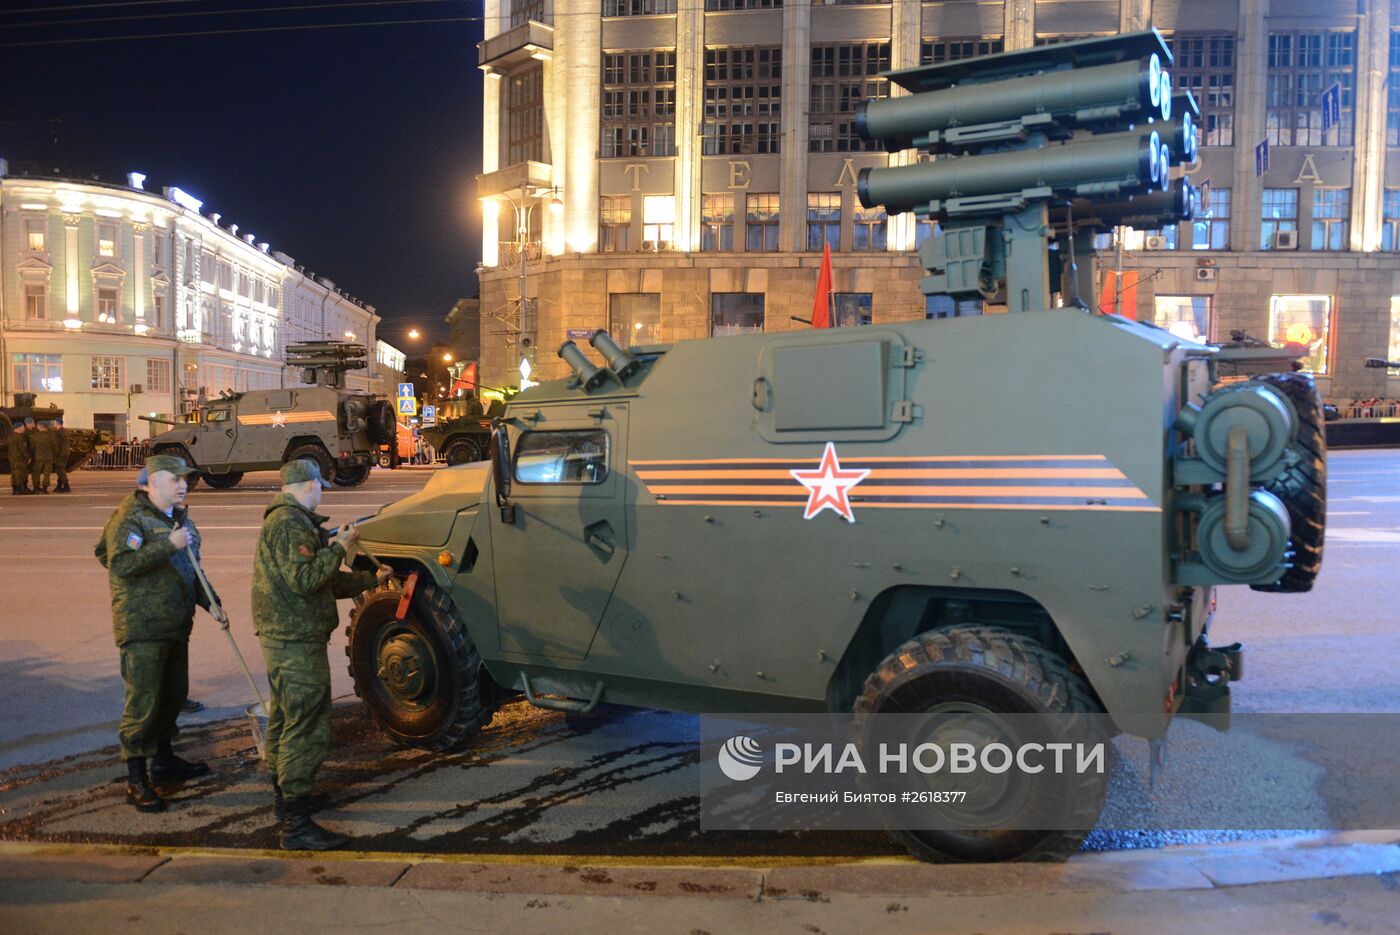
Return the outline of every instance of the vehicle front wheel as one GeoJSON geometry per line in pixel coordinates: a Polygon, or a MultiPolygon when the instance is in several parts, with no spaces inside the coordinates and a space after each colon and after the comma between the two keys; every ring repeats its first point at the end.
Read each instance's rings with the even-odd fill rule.
{"type": "Polygon", "coordinates": [[[229,489],[236,486],[243,478],[243,472],[230,472],[226,474],[220,475],[205,473],[200,475],[203,480],[213,489],[229,489]]]}
{"type": "MultiPolygon", "coordinates": [[[[1111,764],[1111,745],[1093,716],[1103,713],[1084,681],[1041,644],[998,627],[968,625],[925,632],[899,647],[869,676],[855,706],[856,715],[898,713],[911,721],[910,732],[928,731],[912,741],[939,740],[940,731],[965,737],[968,725],[980,725],[999,735],[979,738],[979,745],[1017,731],[997,715],[1051,715],[1037,722],[1037,729],[1053,732],[1055,741],[1104,742],[1111,764]],[[907,717],[928,714],[927,722],[907,717]]],[[[1003,786],[992,786],[990,798],[979,790],[979,812],[959,805],[953,812],[949,830],[890,829],[891,836],[919,859],[940,862],[980,862],[1006,860],[1060,860],[1075,852],[1103,809],[1109,770],[1100,773],[1012,773],[1003,786]],[[1021,830],[1016,816],[1044,814],[1053,811],[1060,826],[1079,830],[1021,830]],[[963,822],[981,825],[977,828],[957,828],[963,822]]]]}
{"type": "Polygon", "coordinates": [[[476,442],[470,439],[460,438],[451,441],[445,451],[445,460],[449,466],[478,461],[482,458],[481,448],[476,442]]]}
{"type": "Polygon", "coordinates": [[[461,750],[476,731],[490,723],[496,707],[495,694],[476,647],[448,594],[429,583],[421,583],[402,622],[395,617],[403,592],[397,581],[393,580],[358,597],[351,614],[346,651],[355,691],[380,729],[398,745],[440,752],[461,750]]]}
{"type": "Polygon", "coordinates": [[[334,485],[344,487],[355,487],[365,483],[370,474],[370,468],[367,464],[348,468],[337,468],[333,480],[334,485]]]}

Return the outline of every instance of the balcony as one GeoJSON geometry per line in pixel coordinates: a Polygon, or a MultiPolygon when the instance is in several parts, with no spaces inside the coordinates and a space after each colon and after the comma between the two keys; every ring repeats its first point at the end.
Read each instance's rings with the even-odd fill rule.
{"type": "Polygon", "coordinates": [[[521,260],[522,252],[526,263],[532,263],[541,260],[544,256],[543,244],[538,241],[527,242],[523,244],[513,241],[498,241],[498,268],[509,268],[517,266],[521,260]]]}
{"type": "Polygon", "coordinates": [[[552,56],[554,28],[531,19],[499,35],[478,43],[479,67],[487,73],[507,73],[522,64],[531,60],[548,61],[552,56]]]}
{"type": "Polygon", "coordinates": [[[551,188],[554,184],[552,166],[534,161],[527,161],[511,165],[494,172],[485,174],[477,177],[477,197],[482,199],[494,196],[504,196],[510,199],[519,199],[523,193],[551,188]]]}

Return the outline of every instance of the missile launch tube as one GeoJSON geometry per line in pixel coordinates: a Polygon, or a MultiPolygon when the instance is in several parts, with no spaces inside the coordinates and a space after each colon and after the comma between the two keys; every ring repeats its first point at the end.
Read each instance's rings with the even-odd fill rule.
{"type": "Polygon", "coordinates": [[[1101,136],[1087,141],[1032,149],[932,161],[909,166],[863,169],[859,172],[857,190],[862,207],[884,206],[889,214],[903,213],[934,200],[1015,193],[1031,188],[1048,187],[1061,194],[1074,195],[1080,187],[1103,183],[1123,183],[1144,187],[1163,184],[1169,170],[1162,160],[1162,144],[1156,130],[1101,136]]]}
{"type": "Polygon", "coordinates": [[[1146,117],[1165,119],[1163,108],[1171,105],[1162,101],[1162,64],[1155,53],[1147,58],[1081,69],[1051,72],[1012,80],[962,84],[940,91],[918,93],[902,97],[864,101],[856,108],[855,123],[858,134],[866,140],[882,140],[890,151],[907,148],[929,133],[967,125],[983,125],[1046,112],[1058,119],[1068,119],[1079,113],[1126,103],[1146,117]]]}

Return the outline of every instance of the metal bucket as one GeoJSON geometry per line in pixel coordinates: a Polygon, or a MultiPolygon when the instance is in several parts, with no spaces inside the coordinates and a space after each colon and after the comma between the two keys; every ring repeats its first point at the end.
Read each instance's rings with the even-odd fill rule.
{"type": "Polygon", "coordinates": [[[266,760],[266,734],[268,723],[268,716],[261,702],[247,706],[246,711],[250,724],[259,760],[266,760]]]}

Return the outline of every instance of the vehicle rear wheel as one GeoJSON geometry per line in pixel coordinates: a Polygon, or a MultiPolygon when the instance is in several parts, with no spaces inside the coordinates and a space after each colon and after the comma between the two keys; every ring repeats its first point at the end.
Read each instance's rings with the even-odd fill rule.
{"type": "Polygon", "coordinates": [[[355,691],[380,729],[398,745],[440,752],[461,750],[473,734],[492,720],[496,706],[495,695],[476,648],[448,594],[429,583],[421,583],[402,622],[395,615],[403,593],[398,581],[393,580],[357,597],[347,632],[346,654],[355,691]]]}
{"type": "Polygon", "coordinates": [[[365,483],[370,474],[370,465],[360,465],[348,468],[337,468],[333,481],[335,485],[343,487],[355,487],[365,483]]]}
{"type": "Polygon", "coordinates": [[[392,456],[387,452],[381,452],[377,458],[378,467],[387,469],[393,467],[392,456]]]}
{"type": "Polygon", "coordinates": [[[1310,591],[1321,567],[1325,532],[1326,506],[1326,444],[1323,405],[1312,376],[1304,373],[1277,373],[1261,375],[1255,379],[1287,398],[1297,413],[1299,424],[1297,437],[1287,452],[1288,467],[1263,489],[1278,496],[1288,511],[1291,528],[1290,538],[1291,566],[1276,583],[1251,586],[1255,591],[1297,593],[1310,591]]]}
{"type": "Polygon", "coordinates": [[[300,459],[311,461],[317,464],[322,478],[328,482],[335,482],[335,464],[321,446],[313,444],[305,444],[291,451],[286,460],[287,462],[300,459]]]}
{"type": "MultiPolygon", "coordinates": [[[[1043,645],[996,626],[959,626],[922,633],[885,658],[867,680],[854,708],[857,714],[885,713],[984,716],[994,723],[997,715],[1056,715],[1047,726],[1070,741],[1084,741],[1085,736],[1108,743],[1091,718],[1075,719],[1066,715],[1103,713],[1084,682],[1043,645]]],[[[1013,825],[1015,813],[1034,814],[1032,810],[1053,808],[1063,825],[1084,830],[925,830],[891,829],[891,836],[921,860],[944,862],[1018,860],[1060,860],[1075,852],[1096,821],[1106,796],[1108,768],[1101,774],[1058,773],[1018,774],[1005,799],[986,813],[1009,816],[1004,823],[1013,825]]]]}
{"type": "Polygon", "coordinates": [[[474,440],[467,438],[456,438],[449,442],[444,454],[445,460],[449,466],[478,461],[482,458],[481,448],[474,440]]]}
{"type": "Polygon", "coordinates": [[[242,479],[244,475],[243,472],[230,472],[226,474],[220,475],[204,473],[199,476],[213,489],[229,489],[235,487],[242,479]]]}
{"type": "MultiPolygon", "coordinates": [[[[182,445],[158,446],[152,453],[158,455],[170,455],[181,458],[187,465],[196,466],[187,449],[182,445]]],[[[194,490],[202,476],[199,472],[187,475],[187,490],[194,490]]]]}

